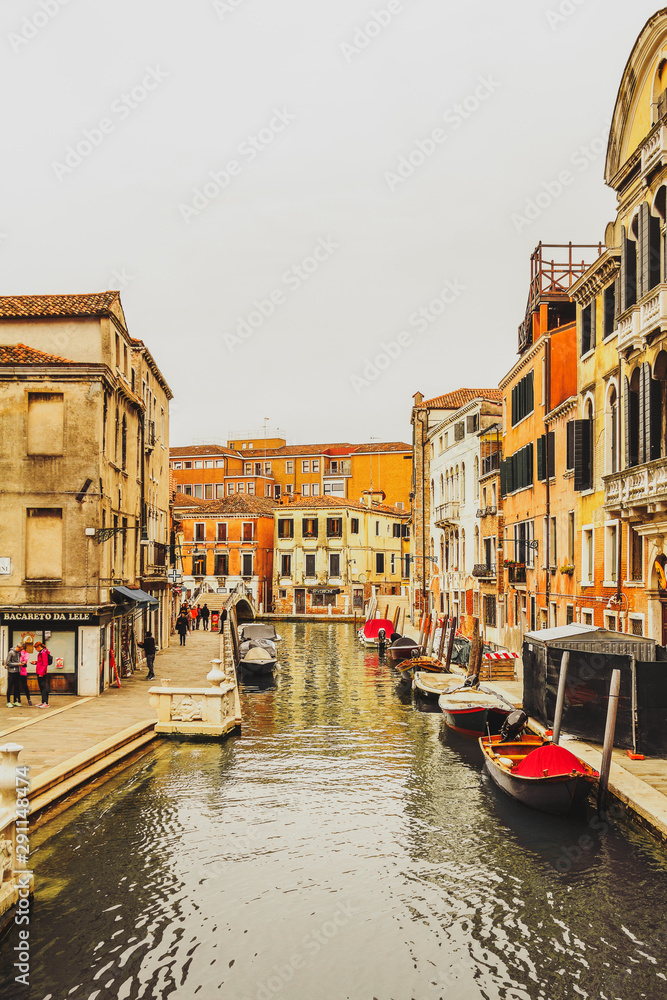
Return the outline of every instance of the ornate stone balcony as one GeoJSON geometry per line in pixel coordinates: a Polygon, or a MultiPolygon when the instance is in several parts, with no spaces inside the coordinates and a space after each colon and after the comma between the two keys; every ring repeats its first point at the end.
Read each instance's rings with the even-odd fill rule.
{"type": "Polygon", "coordinates": [[[605,510],[609,513],[655,513],[667,510],[667,459],[664,458],[604,477],[605,493],[605,510]]]}
{"type": "Polygon", "coordinates": [[[646,347],[646,337],[657,328],[667,329],[667,284],[661,284],[652,289],[642,300],[620,319],[617,329],[617,347],[619,351],[631,349],[641,349],[646,347]]]}
{"type": "Polygon", "coordinates": [[[459,519],[460,501],[450,501],[437,507],[435,514],[435,522],[438,527],[459,519]]]}
{"type": "Polygon", "coordinates": [[[649,173],[661,166],[667,161],[667,130],[663,124],[649,138],[644,145],[641,152],[641,175],[643,180],[647,179],[649,173]]]}

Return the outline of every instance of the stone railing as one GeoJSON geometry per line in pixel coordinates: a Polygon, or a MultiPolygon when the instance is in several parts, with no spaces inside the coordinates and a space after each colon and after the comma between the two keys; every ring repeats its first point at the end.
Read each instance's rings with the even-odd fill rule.
{"type": "Polygon", "coordinates": [[[650,463],[604,477],[605,493],[605,507],[610,510],[625,507],[638,507],[667,502],[667,459],[660,459],[650,463]]]}
{"type": "Polygon", "coordinates": [[[646,177],[650,172],[662,164],[664,155],[667,149],[666,142],[666,131],[664,126],[661,126],[647,141],[642,148],[641,155],[641,174],[642,178],[646,177]]]}
{"type": "Polygon", "coordinates": [[[225,622],[224,631],[220,638],[220,658],[212,660],[212,668],[206,678],[211,684],[211,688],[183,687],[169,687],[169,679],[164,679],[161,685],[149,688],[150,704],[157,709],[158,721],[154,731],[163,735],[192,736],[219,738],[228,734],[241,724],[240,704],[233,656],[229,622],[225,622]]]}
{"type": "Polygon", "coordinates": [[[667,325],[667,283],[657,286],[644,296],[642,300],[632,307],[632,311],[619,320],[617,331],[617,348],[621,350],[645,347],[646,339],[657,327],[667,325]]]}
{"type": "Polygon", "coordinates": [[[458,519],[460,508],[460,501],[450,501],[437,507],[435,514],[435,523],[441,523],[458,519]]]}

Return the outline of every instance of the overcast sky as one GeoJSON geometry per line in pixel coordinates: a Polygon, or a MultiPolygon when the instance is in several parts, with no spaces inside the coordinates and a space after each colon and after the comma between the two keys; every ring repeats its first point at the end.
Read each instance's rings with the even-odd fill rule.
{"type": "Polygon", "coordinates": [[[378,0],[3,0],[0,17],[4,153],[0,216],[2,294],[86,292],[120,287],[130,334],[146,341],[173,390],[171,443],[217,440],[268,427],[284,429],[289,442],[409,440],[411,396],[419,390],[429,397],[462,386],[494,386],[512,365],[528,290],[530,254],[538,242],[598,243],[614,213],[615,199],[603,182],[604,142],[623,69],[639,31],[657,6],[638,0],[378,0]],[[526,203],[542,192],[541,208],[526,219],[526,203]],[[572,178],[561,194],[554,182],[565,169],[572,178]]]}

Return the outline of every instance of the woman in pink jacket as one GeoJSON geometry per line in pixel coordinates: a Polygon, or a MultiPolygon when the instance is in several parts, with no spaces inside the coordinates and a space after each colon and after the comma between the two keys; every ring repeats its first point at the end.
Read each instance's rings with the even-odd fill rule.
{"type": "Polygon", "coordinates": [[[49,708],[48,700],[49,696],[48,665],[49,667],[49,652],[45,645],[41,642],[37,642],[34,647],[38,652],[37,659],[31,662],[36,666],[36,670],[42,701],[37,707],[42,709],[49,708]]]}

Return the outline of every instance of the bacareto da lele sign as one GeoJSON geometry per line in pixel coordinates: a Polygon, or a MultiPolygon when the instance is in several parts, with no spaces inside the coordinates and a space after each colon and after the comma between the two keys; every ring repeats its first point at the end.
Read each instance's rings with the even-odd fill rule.
{"type": "Polygon", "coordinates": [[[99,624],[99,616],[88,612],[62,611],[0,611],[0,622],[6,623],[15,622],[27,622],[32,623],[47,622],[53,625],[69,623],[88,624],[99,624]]]}

